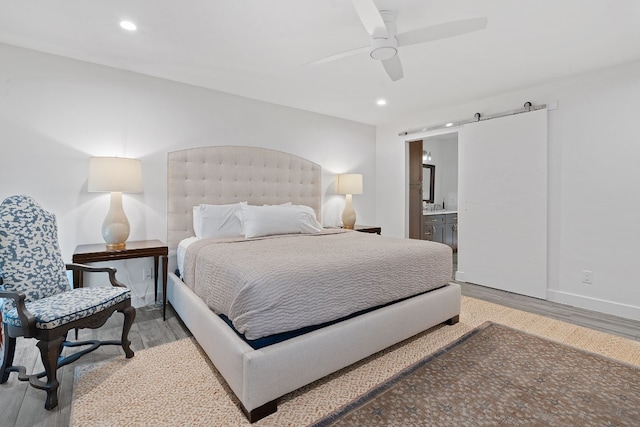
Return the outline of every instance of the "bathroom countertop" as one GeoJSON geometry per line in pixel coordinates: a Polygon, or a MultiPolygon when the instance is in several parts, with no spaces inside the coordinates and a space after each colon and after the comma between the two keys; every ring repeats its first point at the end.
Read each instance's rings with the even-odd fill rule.
{"type": "Polygon", "coordinates": [[[457,210],[438,210],[434,211],[423,211],[423,215],[436,215],[449,214],[453,214],[457,213],[457,210]]]}

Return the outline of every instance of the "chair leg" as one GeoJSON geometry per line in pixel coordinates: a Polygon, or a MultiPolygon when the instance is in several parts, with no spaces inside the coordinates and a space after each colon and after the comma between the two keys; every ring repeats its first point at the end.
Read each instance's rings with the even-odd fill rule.
{"type": "Polygon", "coordinates": [[[126,356],[126,358],[130,358],[134,356],[134,352],[131,350],[130,345],[131,343],[128,338],[128,335],[134,321],[136,313],[134,307],[128,306],[122,311],[124,315],[124,322],[121,340],[122,346],[126,356]]]}
{"type": "Polygon", "coordinates": [[[40,350],[42,362],[46,372],[47,380],[46,386],[44,388],[47,393],[47,397],[45,403],[45,409],[49,410],[55,408],[58,404],[57,390],[59,385],[57,378],[58,358],[59,350],[61,345],[64,340],[64,336],[60,336],[48,341],[41,340],[36,344],[40,350]]]}
{"type": "Polygon", "coordinates": [[[60,344],[58,351],[58,358],[60,358],[65,347],[66,340],[67,338],[67,334],[65,334],[61,343],[60,344]]]}
{"type": "Polygon", "coordinates": [[[12,367],[15,352],[16,342],[16,338],[12,337],[8,337],[3,330],[3,336],[2,347],[3,349],[2,362],[0,374],[0,384],[7,382],[9,377],[10,372],[9,368],[12,367]]]}

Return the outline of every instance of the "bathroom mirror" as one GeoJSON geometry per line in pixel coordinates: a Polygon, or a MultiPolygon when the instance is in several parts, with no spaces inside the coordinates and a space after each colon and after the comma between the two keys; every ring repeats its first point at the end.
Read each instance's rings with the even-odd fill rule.
{"type": "Polygon", "coordinates": [[[435,176],[435,165],[423,164],[423,201],[429,203],[434,203],[434,198],[435,176]]]}

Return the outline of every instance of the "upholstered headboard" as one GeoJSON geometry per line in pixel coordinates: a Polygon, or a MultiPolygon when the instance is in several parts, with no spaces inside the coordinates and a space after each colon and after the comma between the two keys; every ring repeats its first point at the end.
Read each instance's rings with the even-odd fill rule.
{"type": "Polygon", "coordinates": [[[168,154],[167,176],[168,180],[167,209],[167,234],[169,250],[174,252],[180,240],[194,235],[192,221],[192,207],[202,203],[211,204],[224,204],[244,201],[256,205],[290,202],[310,206],[316,211],[317,217],[321,219],[321,167],[317,164],[297,156],[275,150],[252,147],[226,146],[213,146],[175,151],[168,154]]]}

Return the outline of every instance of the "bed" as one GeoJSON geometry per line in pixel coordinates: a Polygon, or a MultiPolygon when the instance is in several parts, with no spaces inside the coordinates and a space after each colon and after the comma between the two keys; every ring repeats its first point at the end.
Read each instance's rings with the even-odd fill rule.
{"type": "MultiPolygon", "coordinates": [[[[176,151],[168,154],[167,232],[170,259],[167,292],[167,300],[191,332],[236,395],[249,421],[254,422],[276,411],[278,398],[301,387],[440,323],[456,324],[460,310],[460,288],[440,272],[432,290],[403,298],[396,302],[381,304],[380,308],[357,311],[361,313],[279,342],[255,349],[210,308],[211,302],[202,298],[176,274],[178,245],[194,235],[193,207],[202,204],[220,205],[244,202],[257,206],[289,203],[311,207],[320,218],[322,202],[321,167],[315,163],[290,154],[264,148],[217,146],[176,151]]],[[[364,238],[349,230],[341,239],[364,238]]],[[[367,235],[366,239],[385,239],[376,235],[367,235]]],[[[321,235],[317,239],[334,237],[321,235]]],[[[266,241],[278,241],[267,236],[266,241]]]]}

